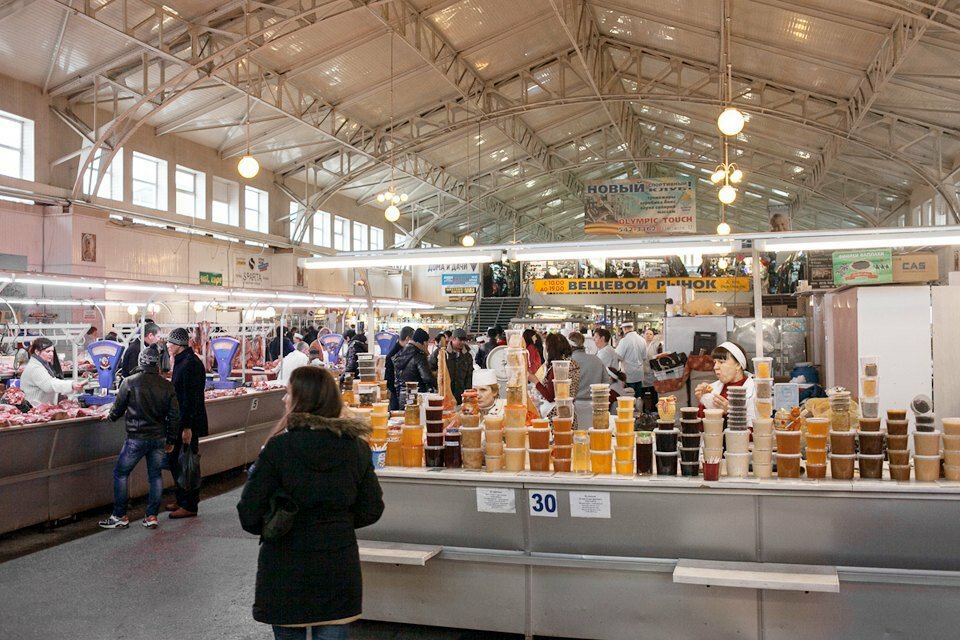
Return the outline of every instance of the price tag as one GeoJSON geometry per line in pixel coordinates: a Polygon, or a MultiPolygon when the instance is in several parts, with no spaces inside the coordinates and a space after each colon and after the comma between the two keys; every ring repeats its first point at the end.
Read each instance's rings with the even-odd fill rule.
{"type": "Polygon", "coordinates": [[[529,491],[529,507],[531,516],[546,517],[558,517],[557,510],[557,493],[553,490],[544,490],[536,489],[529,491]]]}
{"type": "Polygon", "coordinates": [[[511,514],[516,513],[516,505],[515,490],[506,488],[494,488],[476,487],[477,509],[479,513],[490,513],[511,514]]]}
{"type": "Polygon", "coordinates": [[[610,496],[609,492],[580,492],[570,491],[570,497],[571,517],[580,518],[596,518],[611,519],[610,496]]]}
{"type": "Polygon", "coordinates": [[[258,398],[254,398],[251,402],[251,411],[254,411],[258,409],[258,398]]]}

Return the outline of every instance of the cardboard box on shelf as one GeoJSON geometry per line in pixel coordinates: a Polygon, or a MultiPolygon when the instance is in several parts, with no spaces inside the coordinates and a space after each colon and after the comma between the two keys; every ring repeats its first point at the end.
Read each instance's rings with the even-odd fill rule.
{"type": "Polygon", "coordinates": [[[936,253],[911,253],[893,256],[893,279],[894,283],[924,282],[935,281],[939,279],[939,261],[936,253]]]}
{"type": "Polygon", "coordinates": [[[727,314],[733,317],[745,318],[753,316],[753,309],[752,305],[746,304],[741,305],[727,305],[727,314]]]}
{"type": "Polygon", "coordinates": [[[771,317],[788,317],[788,309],[787,305],[772,305],[771,310],[771,317]]]}

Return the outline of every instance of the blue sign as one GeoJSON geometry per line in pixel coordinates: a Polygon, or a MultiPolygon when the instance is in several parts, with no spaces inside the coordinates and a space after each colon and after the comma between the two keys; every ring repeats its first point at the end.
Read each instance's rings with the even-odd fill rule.
{"type": "Polygon", "coordinates": [[[442,286],[447,287],[480,287],[480,273],[468,273],[466,274],[443,274],[441,282],[442,286]]]}

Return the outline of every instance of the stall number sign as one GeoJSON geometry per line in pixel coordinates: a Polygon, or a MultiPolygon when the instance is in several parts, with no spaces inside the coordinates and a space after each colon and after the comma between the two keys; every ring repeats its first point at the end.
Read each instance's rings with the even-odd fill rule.
{"type": "Polygon", "coordinates": [[[254,411],[258,409],[258,398],[254,398],[251,403],[251,411],[254,411]]]}
{"type": "Polygon", "coordinates": [[[530,516],[541,517],[558,517],[557,510],[557,493],[553,490],[540,490],[538,489],[529,491],[529,508],[530,516]]]}

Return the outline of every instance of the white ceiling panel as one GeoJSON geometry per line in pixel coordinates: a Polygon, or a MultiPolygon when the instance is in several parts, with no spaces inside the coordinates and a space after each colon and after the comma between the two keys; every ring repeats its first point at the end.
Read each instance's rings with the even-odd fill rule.
{"type": "Polygon", "coordinates": [[[549,3],[544,0],[528,0],[524,2],[517,2],[513,0],[463,0],[429,15],[427,19],[434,24],[457,50],[467,49],[514,26],[551,10],[549,3]]]}

